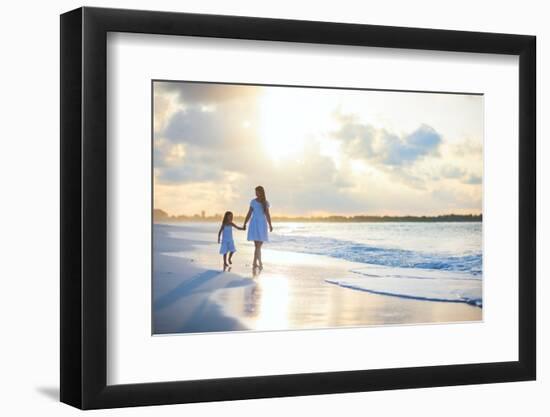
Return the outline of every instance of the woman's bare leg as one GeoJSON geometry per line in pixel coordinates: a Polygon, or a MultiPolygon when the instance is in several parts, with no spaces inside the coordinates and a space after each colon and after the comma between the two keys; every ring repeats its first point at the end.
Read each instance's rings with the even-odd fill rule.
{"type": "Polygon", "coordinates": [[[257,241],[254,241],[255,246],[253,263],[253,267],[256,268],[258,267],[258,263],[259,245],[262,242],[257,241]]]}
{"type": "Polygon", "coordinates": [[[259,241],[258,244],[258,250],[257,248],[258,253],[257,257],[259,264],[259,268],[262,269],[263,267],[261,251],[262,246],[263,242],[259,241]]]}

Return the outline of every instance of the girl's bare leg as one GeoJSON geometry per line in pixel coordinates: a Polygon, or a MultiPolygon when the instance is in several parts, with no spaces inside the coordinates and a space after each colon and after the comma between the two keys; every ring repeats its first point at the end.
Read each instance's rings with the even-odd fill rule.
{"type": "Polygon", "coordinates": [[[232,257],[234,253],[235,252],[231,252],[229,253],[228,262],[230,264],[232,264],[232,257]]]}
{"type": "Polygon", "coordinates": [[[226,258],[227,258],[227,254],[223,254],[224,267],[227,267],[228,266],[226,258]]]}

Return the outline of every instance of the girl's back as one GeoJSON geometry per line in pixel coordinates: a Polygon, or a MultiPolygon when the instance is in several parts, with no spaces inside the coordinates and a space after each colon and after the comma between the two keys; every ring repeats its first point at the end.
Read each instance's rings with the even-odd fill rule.
{"type": "Polygon", "coordinates": [[[223,227],[222,236],[222,241],[233,241],[232,226],[230,225],[226,225],[223,227]]]}

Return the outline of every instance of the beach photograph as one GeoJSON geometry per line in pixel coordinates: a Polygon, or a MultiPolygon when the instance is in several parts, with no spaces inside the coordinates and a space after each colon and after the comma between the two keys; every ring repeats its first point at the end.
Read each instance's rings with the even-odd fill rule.
{"type": "Polygon", "coordinates": [[[153,80],[152,85],[152,177],[153,181],[152,248],[152,335],[247,331],[281,331],[371,326],[446,324],[483,321],[483,94],[217,83],[179,80],[153,80]]]}

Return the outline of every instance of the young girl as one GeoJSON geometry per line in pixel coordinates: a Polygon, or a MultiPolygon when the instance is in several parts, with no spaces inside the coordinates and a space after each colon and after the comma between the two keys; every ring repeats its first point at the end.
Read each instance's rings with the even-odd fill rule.
{"type": "Polygon", "coordinates": [[[223,256],[224,268],[228,267],[228,263],[232,265],[232,256],[236,250],[233,238],[232,232],[232,228],[234,227],[240,230],[245,230],[244,228],[238,226],[233,223],[233,212],[227,211],[224,215],[221,226],[218,233],[218,243],[220,243],[220,235],[221,237],[221,241],[220,252],[223,256]],[[226,257],[229,252],[229,258],[226,257]]]}

